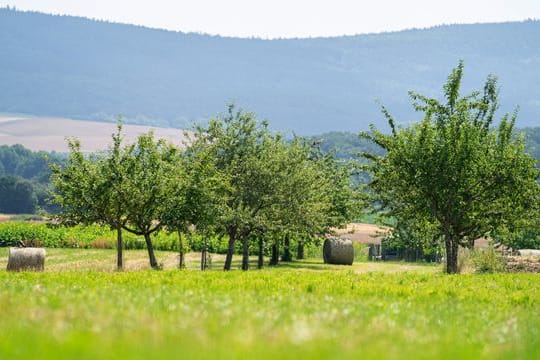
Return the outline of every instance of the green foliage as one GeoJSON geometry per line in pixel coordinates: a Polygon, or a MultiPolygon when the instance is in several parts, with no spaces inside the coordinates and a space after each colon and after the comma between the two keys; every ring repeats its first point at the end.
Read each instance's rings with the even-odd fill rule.
{"type": "Polygon", "coordinates": [[[124,229],[134,234],[144,236],[152,267],[158,268],[153,252],[150,235],[161,228],[159,216],[167,196],[167,182],[165,161],[174,151],[163,142],[155,142],[151,133],[139,136],[136,144],[123,145],[122,121],[118,121],[116,133],[112,134],[112,143],[108,152],[93,154],[88,158],[81,151],[78,139],[68,139],[70,154],[64,166],[52,166],[53,201],[60,207],[60,212],[55,215],[55,219],[64,224],[98,224],[107,225],[117,231],[117,269],[123,269],[123,245],[122,230],[124,229]]]}
{"type": "MultiPolygon", "coordinates": [[[[201,209],[202,219],[213,219],[213,228],[229,237],[228,255],[225,269],[229,268],[237,239],[241,241],[244,259],[248,257],[250,241],[262,236],[273,241],[275,247],[283,239],[289,243],[294,234],[300,234],[308,239],[313,235],[325,234],[330,227],[340,225],[351,219],[358,210],[357,198],[351,186],[351,171],[348,167],[342,166],[330,155],[325,155],[302,139],[298,138],[286,142],[281,135],[270,132],[266,122],[259,122],[254,114],[238,110],[231,104],[226,113],[210,120],[208,126],[198,128],[193,143],[187,151],[187,159],[197,165],[198,158],[209,159],[206,166],[198,166],[206,172],[211,170],[207,180],[217,176],[217,180],[194,198],[200,202],[190,201],[168,213],[185,225],[189,220],[198,226],[195,215],[185,215],[201,209]]],[[[204,189],[208,182],[196,181],[192,187],[204,189]]],[[[188,163],[185,167],[189,178],[193,177],[191,170],[194,166],[188,163]]],[[[189,199],[188,193],[181,193],[179,199],[189,199]]],[[[176,199],[176,205],[183,202],[176,199]]],[[[245,270],[249,263],[245,260],[245,270]]],[[[202,225],[209,222],[205,220],[202,225]]]]}
{"type": "Polygon", "coordinates": [[[348,160],[357,157],[359,153],[363,152],[378,153],[382,155],[381,149],[366,139],[358,137],[355,133],[342,131],[333,131],[318,135],[306,137],[306,140],[317,143],[323,153],[332,153],[337,159],[344,160],[348,160]]]}
{"type": "Polygon", "coordinates": [[[427,222],[401,220],[388,225],[391,229],[383,240],[383,248],[395,250],[401,253],[403,258],[407,261],[417,261],[421,260],[434,261],[438,261],[443,250],[444,244],[439,232],[437,228],[431,223],[427,222]]]}
{"type": "Polygon", "coordinates": [[[251,273],[178,271],[96,272],[73,271],[38,274],[0,272],[0,281],[3,287],[0,298],[4,305],[0,323],[0,357],[8,359],[69,359],[85,354],[87,358],[125,359],[172,358],[176,357],[205,359],[253,357],[259,359],[337,358],[364,359],[535,359],[540,345],[540,290],[537,276],[530,274],[493,274],[453,277],[434,274],[396,273],[357,273],[341,270],[300,271],[295,269],[274,268],[251,273]],[[115,319],[122,319],[120,326],[115,319]]]}
{"type": "Polygon", "coordinates": [[[476,272],[481,273],[490,273],[501,272],[505,271],[505,265],[504,261],[500,255],[496,253],[492,247],[485,249],[475,249],[472,255],[471,262],[474,267],[476,272]]]}
{"type": "MultiPolygon", "coordinates": [[[[187,241],[189,245],[189,250],[194,251],[201,252],[206,246],[206,250],[211,253],[226,254],[227,250],[227,240],[224,236],[210,235],[204,235],[196,233],[188,233],[187,236],[187,241]]],[[[237,247],[236,252],[237,254],[241,254],[241,247],[237,247]]]]}
{"type": "MultiPolygon", "coordinates": [[[[342,225],[359,213],[358,191],[351,186],[351,167],[339,163],[330,155],[324,155],[309,146],[303,139],[297,138],[290,142],[268,130],[266,123],[258,123],[254,114],[237,111],[232,104],[226,114],[210,121],[207,128],[199,127],[185,150],[181,151],[161,140],[156,141],[151,133],[139,136],[136,143],[123,146],[121,123],[112,138],[110,152],[84,155],[77,140],[69,140],[71,152],[64,166],[53,166],[54,201],[62,208],[54,217],[64,224],[105,225],[117,230],[118,268],[122,267],[122,248],[143,248],[141,239],[121,238],[122,229],[144,238],[152,267],[158,266],[153,251],[153,242],[160,238],[160,231],[164,228],[181,236],[176,242],[169,233],[159,244],[160,249],[182,249],[178,266],[183,264],[183,254],[190,248],[206,251],[223,252],[223,234],[228,236],[226,268],[230,266],[232,255],[239,250],[235,240],[240,240],[247,270],[251,242],[259,243],[258,238],[265,237],[276,244],[286,235],[287,241],[309,243],[314,236],[324,234],[332,227],[342,225]],[[186,241],[180,246],[180,239],[187,236],[186,241]]],[[[263,242],[261,254],[269,249],[263,242]]],[[[102,247],[111,245],[103,242],[102,247]]]]}
{"type": "Polygon", "coordinates": [[[55,153],[37,152],[30,151],[21,145],[0,145],[0,212],[7,213],[35,213],[38,208],[47,211],[53,211],[56,209],[48,204],[48,191],[50,172],[49,163],[61,164],[64,160],[64,156],[55,153]]]}
{"type": "Polygon", "coordinates": [[[33,213],[35,212],[38,200],[34,192],[34,189],[32,185],[29,181],[11,176],[0,177],[0,213],[16,214],[27,213],[33,213]]]}
{"type": "MultiPolygon", "coordinates": [[[[95,225],[84,226],[80,225],[68,227],[42,223],[14,222],[5,222],[0,224],[0,246],[17,246],[17,241],[21,240],[29,246],[41,246],[51,248],[103,248],[114,249],[116,246],[116,233],[107,226],[95,225]]],[[[166,232],[161,232],[152,237],[156,250],[171,251],[178,251],[178,240],[176,234],[170,234],[166,232]]],[[[140,249],[147,248],[143,237],[132,234],[124,234],[124,249],[140,249]]],[[[223,246],[220,247],[216,239],[212,239],[212,251],[223,252],[223,246]]],[[[192,241],[192,245],[196,251],[200,249],[200,238],[194,237],[192,241]]]]}
{"type": "Polygon", "coordinates": [[[108,200],[112,202],[114,198],[113,193],[117,193],[113,182],[100,177],[100,167],[105,168],[103,158],[87,158],[82,152],[80,142],[75,139],[68,139],[68,145],[70,149],[70,153],[66,163],[61,166],[55,164],[51,164],[51,182],[53,186],[52,201],[60,207],[60,212],[54,215],[59,222],[70,224],[91,224],[95,222],[108,223],[109,212],[106,206],[108,200]]]}
{"type": "Polygon", "coordinates": [[[4,223],[0,223],[0,243],[3,246],[18,246],[17,242],[21,240],[25,242],[34,244],[38,246],[46,246],[56,247],[61,245],[61,236],[55,231],[43,224],[21,223],[13,223],[8,222],[4,223]]]}
{"type": "MultiPolygon", "coordinates": [[[[67,227],[43,223],[15,222],[2,222],[0,226],[0,246],[17,246],[17,241],[22,240],[29,246],[42,246],[50,248],[100,248],[115,249],[116,233],[107,226],[97,225],[79,225],[67,227]]],[[[227,243],[225,238],[214,235],[205,236],[195,233],[182,234],[186,239],[186,250],[201,251],[206,243],[207,248],[209,252],[223,254],[227,252],[227,243]]],[[[152,235],[152,241],[155,249],[162,251],[179,251],[178,235],[174,232],[161,231],[152,235]]],[[[129,250],[147,248],[143,236],[127,233],[123,237],[124,249],[129,250]]],[[[241,253],[240,247],[236,253],[241,253]]]]}
{"type": "Polygon", "coordinates": [[[529,153],[536,159],[540,159],[540,127],[533,127],[529,128],[522,129],[525,135],[526,148],[529,153]]]}
{"type": "Polygon", "coordinates": [[[521,229],[515,229],[501,228],[492,233],[492,237],[498,242],[512,249],[540,249],[540,225],[537,218],[532,221],[525,221],[521,229]]]}
{"type": "Polygon", "coordinates": [[[308,243],[305,248],[305,255],[307,259],[312,258],[321,259],[323,258],[323,254],[322,249],[323,249],[321,240],[314,243],[308,243]]]}
{"type": "Polygon", "coordinates": [[[163,216],[167,211],[166,204],[171,199],[176,200],[169,188],[183,179],[174,176],[175,163],[177,150],[174,146],[167,144],[165,140],[155,140],[152,132],[138,136],[136,143],[126,146],[122,151],[121,157],[123,164],[121,179],[118,185],[127,194],[122,199],[122,205],[125,210],[122,215],[122,228],[133,234],[144,236],[150,263],[153,268],[159,267],[154,255],[152,239],[150,235],[160,230],[164,225],[163,216]]]}
{"type": "Polygon", "coordinates": [[[457,272],[457,253],[459,245],[468,246],[472,240],[479,238],[503,226],[517,229],[518,225],[535,214],[540,190],[537,180],[539,173],[535,167],[536,161],[524,151],[523,137],[514,137],[514,126],[517,115],[503,117],[497,128],[493,128],[494,115],[498,107],[496,78],[489,75],[482,92],[476,92],[464,97],[459,95],[463,73],[463,62],[451,72],[443,89],[445,102],[412,92],[410,94],[415,110],[423,114],[424,118],[421,122],[406,128],[397,127],[393,118],[383,106],[383,111],[392,130],[392,135],[386,135],[373,128],[372,133],[363,135],[386,150],[386,155],[365,154],[374,163],[369,168],[372,177],[371,188],[377,195],[383,208],[399,222],[422,224],[427,222],[445,241],[448,273],[457,272]]]}
{"type": "Polygon", "coordinates": [[[366,201],[366,197],[364,193],[364,188],[360,185],[354,184],[353,177],[357,170],[357,165],[353,161],[343,162],[337,161],[332,154],[325,154],[318,158],[316,153],[316,162],[321,170],[324,174],[325,183],[325,187],[320,190],[324,192],[329,196],[330,206],[325,215],[325,219],[322,223],[328,227],[324,229],[327,233],[330,227],[342,227],[349,222],[359,219],[363,214],[366,201]]]}
{"type": "Polygon", "coordinates": [[[147,235],[159,230],[163,225],[160,220],[165,210],[164,205],[171,197],[169,186],[183,179],[171,176],[173,172],[177,149],[167,144],[164,139],[158,140],[154,139],[153,133],[139,135],[136,143],[128,146],[124,150],[125,169],[121,172],[122,180],[121,185],[129,195],[122,200],[125,208],[125,224],[124,229],[139,235],[147,235]]]}
{"type": "MultiPolygon", "coordinates": [[[[280,136],[273,135],[269,132],[267,123],[259,123],[255,114],[236,110],[232,103],[227,109],[226,113],[210,120],[206,127],[198,127],[191,147],[195,155],[202,154],[208,154],[213,168],[212,172],[219,174],[225,183],[217,188],[222,190],[219,195],[220,202],[212,200],[209,204],[219,204],[219,211],[215,211],[217,207],[203,205],[202,219],[205,226],[211,218],[220,232],[228,235],[229,241],[228,253],[225,269],[229,271],[237,238],[242,242],[245,271],[249,265],[247,259],[249,252],[249,238],[253,231],[270,227],[268,212],[276,203],[278,181],[276,181],[276,167],[279,163],[279,153],[273,153],[276,144],[281,144],[280,136]],[[208,216],[213,213],[219,216],[219,218],[208,216]]],[[[215,199],[215,195],[211,195],[210,199],[215,199]]],[[[189,211],[196,211],[196,207],[189,211]]],[[[193,207],[197,204],[188,204],[193,207]]]]}
{"type": "MultiPolygon", "coordinates": [[[[359,153],[374,153],[378,155],[383,155],[384,151],[379,147],[363,138],[359,138],[356,133],[350,132],[330,132],[318,135],[306,137],[306,139],[318,144],[324,153],[333,153],[339,160],[349,160],[357,157],[359,153]]],[[[523,133],[527,152],[536,159],[540,159],[540,127],[519,128],[518,131],[523,133]]]]}
{"type": "Polygon", "coordinates": [[[216,163],[217,159],[212,152],[212,148],[199,138],[198,141],[191,139],[192,143],[183,152],[179,152],[172,160],[174,162],[169,170],[168,192],[160,218],[163,224],[169,228],[182,232],[188,232],[190,226],[195,226],[198,233],[213,233],[221,224],[222,217],[226,217],[229,183],[229,179],[226,173],[218,168],[216,163]]]}
{"type": "Polygon", "coordinates": [[[353,241],[354,253],[354,261],[357,262],[367,262],[369,259],[369,246],[355,241],[354,243],[353,241]]]}
{"type": "Polygon", "coordinates": [[[0,145],[0,175],[5,176],[13,176],[32,181],[33,184],[47,184],[51,173],[49,166],[49,162],[58,163],[62,163],[66,158],[62,155],[54,152],[50,153],[42,151],[36,152],[30,150],[19,144],[10,146],[6,145],[0,145]]]}
{"type": "Polygon", "coordinates": [[[265,217],[263,212],[276,202],[273,197],[278,183],[273,179],[281,174],[274,172],[278,159],[272,156],[275,149],[272,145],[280,142],[280,136],[272,135],[269,131],[266,123],[259,123],[254,114],[235,109],[234,105],[230,105],[225,115],[211,120],[207,128],[199,128],[194,146],[208,149],[212,152],[217,170],[224,175],[229,182],[225,196],[227,200],[226,207],[223,211],[223,227],[229,230],[235,228],[247,236],[256,226],[264,226],[265,217]]]}

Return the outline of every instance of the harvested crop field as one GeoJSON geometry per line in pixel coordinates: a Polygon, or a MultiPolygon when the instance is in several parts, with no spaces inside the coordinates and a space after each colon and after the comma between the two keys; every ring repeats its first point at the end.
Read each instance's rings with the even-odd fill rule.
{"type": "MultiPolygon", "coordinates": [[[[66,137],[75,137],[81,140],[81,149],[86,152],[106,150],[111,142],[111,134],[116,131],[116,123],[76,120],[61,118],[18,116],[0,116],[0,143],[4,145],[20,144],[34,151],[45,151],[68,152],[66,137]]],[[[181,146],[184,139],[183,131],[178,129],[133,125],[124,125],[123,130],[127,142],[134,141],[138,135],[153,130],[157,138],[162,138],[181,146]]]]}
{"type": "Polygon", "coordinates": [[[349,223],[345,228],[337,229],[336,231],[340,237],[352,240],[352,241],[361,243],[366,244],[380,244],[385,235],[388,233],[389,229],[388,227],[381,226],[373,224],[361,223],[349,223]]]}

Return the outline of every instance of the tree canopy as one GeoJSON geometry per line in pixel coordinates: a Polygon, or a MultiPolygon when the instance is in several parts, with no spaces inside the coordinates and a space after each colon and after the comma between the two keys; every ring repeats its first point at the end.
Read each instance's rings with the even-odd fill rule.
{"type": "MultiPolygon", "coordinates": [[[[53,166],[54,200],[62,209],[56,217],[64,223],[105,224],[117,230],[118,268],[122,269],[122,230],[144,236],[151,266],[158,267],[153,251],[151,235],[163,229],[179,232],[180,268],[183,263],[184,243],[181,235],[195,230],[205,238],[211,235],[228,236],[228,250],[224,269],[230,270],[237,241],[242,245],[242,269],[247,270],[249,266],[249,248],[253,239],[258,239],[260,260],[263,255],[264,241],[272,241],[275,246],[282,240],[286,242],[285,250],[290,249],[290,240],[293,235],[298,238],[299,247],[313,236],[323,236],[331,227],[343,225],[359,212],[357,189],[352,186],[351,169],[338,162],[332,155],[323,154],[301,138],[287,140],[281,134],[270,132],[266,122],[259,122],[254,114],[238,110],[231,104],[226,113],[210,120],[207,126],[198,126],[183,150],[155,138],[151,133],[140,135],[135,144],[123,144],[121,124],[113,135],[110,151],[84,156],[77,140],[69,140],[71,151],[65,166],[53,166]]],[[[203,245],[203,259],[206,249],[203,245]]]]}
{"type": "Polygon", "coordinates": [[[464,67],[462,62],[452,71],[443,89],[444,101],[410,92],[414,109],[425,116],[419,123],[408,127],[397,127],[394,119],[386,109],[382,109],[392,130],[392,134],[384,134],[373,127],[371,133],[361,134],[386,150],[385,155],[363,154],[373,162],[368,167],[372,177],[370,185],[378,200],[378,205],[399,221],[426,221],[435,225],[439,235],[444,238],[448,274],[457,272],[457,253],[459,245],[470,246],[477,238],[488,235],[495,230],[504,227],[515,228],[521,224],[523,219],[530,217],[538,206],[540,190],[537,181],[540,172],[535,168],[536,162],[525,150],[523,137],[514,135],[515,114],[503,116],[497,126],[494,122],[498,96],[497,79],[493,76],[488,76],[482,91],[477,91],[465,96],[460,95],[464,67]]]}

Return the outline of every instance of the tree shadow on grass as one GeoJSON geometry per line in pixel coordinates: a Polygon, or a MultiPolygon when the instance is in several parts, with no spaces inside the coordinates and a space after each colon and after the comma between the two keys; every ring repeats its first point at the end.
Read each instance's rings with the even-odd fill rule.
{"type": "Polygon", "coordinates": [[[317,270],[339,270],[344,269],[347,267],[337,265],[333,265],[325,264],[321,262],[313,261],[293,261],[289,262],[281,262],[276,266],[271,266],[277,268],[286,268],[295,269],[302,270],[300,269],[317,270]]]}
{"type": "MultiPolygon", "coordinates": [[[[350,268],[350,266],[325,264],[322,259],[312,258],[304,260],[294,260],[290,262],[284,262],[280,261],[278,265],[269,265],[269,258],[265,256],[263,269],[276,269],[319,270],[341,270],[350,268]]],[[[215,256],[213,255],[214,259],[212,261],[209,270],[223,270],[225,259],[225,257],[220,255],[215,256]]],[[[231,270],[241,270],[242,261],[240,256],[234,255],[231,266],[231,270]]],[[[249,265],[249,271],[254,271],[258,270],[258,264],[256,256],[250,256],[249,265]]],[[[188,268],[197,269],[199,264],[194,262],[189,264],[188,268]]]]}

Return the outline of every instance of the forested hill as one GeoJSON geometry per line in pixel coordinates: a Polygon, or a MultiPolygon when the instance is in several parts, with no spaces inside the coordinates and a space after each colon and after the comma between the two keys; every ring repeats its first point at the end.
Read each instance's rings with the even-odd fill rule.
{"type": "Polygon", "coordinates": [[[413,90],[432,96],[438,96],[447,75],[460,59],[465,60],[465,87],[480,88],[488,72],[500,76],[502,111],[512,111],[515,105],[520,105],[519,127],[537,125],[540,117],[540,22],[442,26],[424,30],[413,30],[391,33],[328,38],[277,40],[241,39],[172,32],[64,16],[56,16],[2,9],[0,15],[0,113],[22,113],[102,120],[112,120],[121,112],[128,120],[146,124],[184,127],[195,120],[200,120],[224,110],[226,102],[231,101],[268,119],[274,129],[293,130],[301,134],[314,134],[332,130],[356,131],[366,129],[369,123],[384,124],[375,99],[386,105],[399,122],[414,121],[406,91],[413,90]]]}
{"type": "MultiPolygon", "coordinates": [[[[345,132],[341,132],[333,131],[309,137],[311,141],[318,143],[323,153],[332,152],[337,158],[344,159],[351,159],[358,158],[358,155],[362,152],[377,153],[381,153],[381,149],[377,146],[365,139],[360,138],[357,133],[345,132]]],[[[534,128],[517,129],[515,134],[523,134],[525,141],[526,151],[540,161],[540,127],[532,127],[534,128]]]]}

